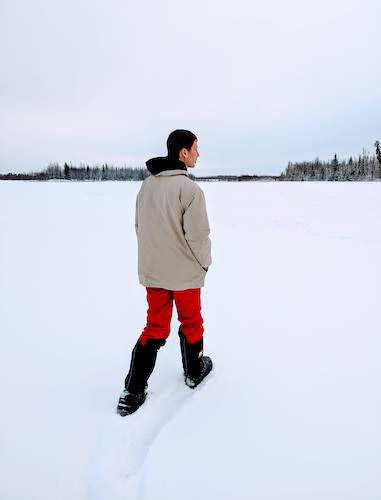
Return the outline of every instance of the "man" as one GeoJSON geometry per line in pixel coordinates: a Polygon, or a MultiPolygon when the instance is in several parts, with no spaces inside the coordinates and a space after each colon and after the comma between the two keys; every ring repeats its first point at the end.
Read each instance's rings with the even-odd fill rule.
{"type": "Polygon", "coordinates": [[[138,243],[138,272],[140,284],[146,287],[148,304],[147,323],[132,352],[129,372],[125,380],[125,388],[120,397],[117,412],[123,416],[133,413],[144,403],[147,395],[147,382],[154,368],[158,350],[164,345],[169,334],[174,300],[180,322],[179,335],[185,382],[188,387],[194,388],[212,371],[212,360],[203,354],[203,319],[201,315],[201,289],[204,285],[205,276],[211,263],[211,242],[209,236],[210,231],[204,195],[203,191],[189,176],[187,169],[194,168],[199,155],[197,138],[192,132],[185,130],[174,130],[167,139],[168,156],[164,157],[156,157],[145,162],[151,175],[144,180],[136,200],[135,226],[138,243]]]}

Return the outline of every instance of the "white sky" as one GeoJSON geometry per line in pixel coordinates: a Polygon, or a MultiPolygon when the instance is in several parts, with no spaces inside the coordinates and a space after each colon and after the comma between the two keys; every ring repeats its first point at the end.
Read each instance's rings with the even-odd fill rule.
{"type": "Polygon", "coordinates": [[[165,142],[169,132],[177,128],[191,129],[198,137],[200,157],[195,170],[196,175],[226,173],[279,173],[292,161],[332,158],[335,152],[341,157],[359,153],[363,147],[372,150],[374,141],[381,138],[381,71],[379,62],[381,42],[381,4],[378,0],[256,1],[195,0],[186,2],[177,0],[127,1],[71,0],[59,1],[1,0],[0,43],[2,74],[1,81],[0,172],[40,170],[50,162],[95,163],[107,162],[119,165],[143,166],[148,158],[166,154],[165,142]]]}

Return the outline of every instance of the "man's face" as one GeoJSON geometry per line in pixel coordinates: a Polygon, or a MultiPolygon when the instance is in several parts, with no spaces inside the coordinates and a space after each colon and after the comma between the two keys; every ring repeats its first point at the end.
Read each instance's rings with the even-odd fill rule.
{"type": "Polygon", "coordinates": [[[179,158],[179,159],[185,163],[186,167],[188,167],[193,168],[195,165],[199,156],[198,149],[198,142],[196,139],[193,143],[192,147],[188,151],[185,147],[180,151],[179,158]]]}

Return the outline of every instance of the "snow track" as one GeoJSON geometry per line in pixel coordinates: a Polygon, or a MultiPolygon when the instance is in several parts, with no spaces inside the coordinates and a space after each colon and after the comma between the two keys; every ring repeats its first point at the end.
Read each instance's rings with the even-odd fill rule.
{"type": "Polygon", "coordinates": [[[113,415],[106,419],[102,427],[99,438],[99,442],[89,474],[89,498],[95,500],[104,500],[128,498],[140,498],[144,483],[145,472],[144,464],[148,454],[155,441],[161,432],[184,406],[190,402],[193,396],[211,382],[213,371],[205,381],[193,390],[185,386],[183,376],[180,376],[164,390],[156,392],[149,391],[147,400],[137,412],[129,416],[123,417],[113,415]]]}

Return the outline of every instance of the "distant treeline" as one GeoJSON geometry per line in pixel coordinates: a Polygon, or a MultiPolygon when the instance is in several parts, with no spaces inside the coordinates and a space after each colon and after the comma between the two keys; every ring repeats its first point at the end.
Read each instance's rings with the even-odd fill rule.
{"type": "MultiPolygon", "coordinates": [[[[380,141],[375,141],[375,154],[371,155],[365,150],[357,157],[351,157],[347,160],[338,160],[336,153],[331,161],[322,161],[317,158],[313,161],[295,162],[289,162],[286,170],[280,176],[260,175],[225,175],[197,177],[191,174],[188,175],[194,180],[211,181],[265,181],[269,180],[286,181],[346,181],[369,180],[381,180],[381,158],[380,141]]],[[[66,162],[62,167],[58,164],[51,164],[44,170],[40,172],[0,174],[0,179],[7,180],[55,180],[94,181],[142,181],[151,174],[146,168],[128,167],[116,167],[106,164],[98,166],[81,165],[77,167],[66,162]]]]}
{"type": "Polygon", "coordinates": [[[107,164],[99,166],[91,167],[88,165],[81,165],[78,167],[65,163],[62,168],[59,164],[51,164],[44,170],[40,172],[35,172],[16,174],[10,173],[5,175],[1,175],[0,178],[4,179],[21,180],[68,180],[83,181],[88,180],[93,181],[114,180],[135,180],[140,181],[145,179],[149,174],[146,168],[122,167],[114,167],[107,164]]]}
{"type": "Polygon", "coordinates": [[[380,141],[375,141],[375,154],[371,155],[365,150],[357,157],[350,157],[349,160],[343,160],[339,161],[335,153],[333,160],[326,162],[321,162],[318,157],[312,162],[301,162],[289,163],[286,171],[282,173],[279,180],[302,181],[345,181],[368,180],[381,180],[381,158],[380,141]]]}
{"type": "MultiPolygon", "coordinates": [[[[5,175],[0,175],[0,179],[11,180],[62,180],[85,181],[142,181],[151,174],[146,168],[126,167],[114,167],[107,164],[93,167],[86,165],[81,165],[78,167],[65,163],[62,168],[59,164],[51,164],[44,170],[40,172],[20,173],[19,174],[9,173],[5,175]]],[[[194,180],[221,181],[237,181],[260,180],[278,180],[280,176],[236,175],[224,175],[197,177],[192,174],[188,176],[194,180]]]]}

